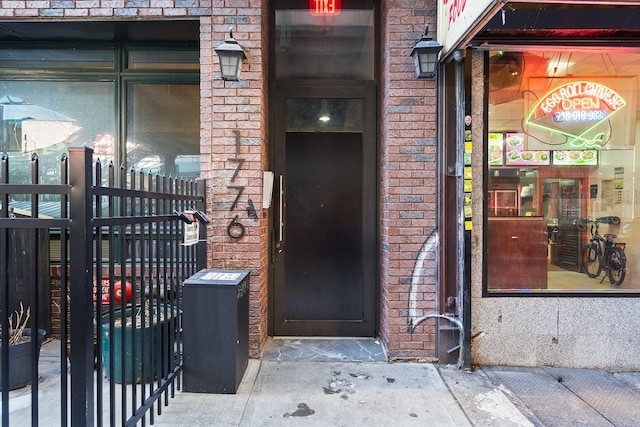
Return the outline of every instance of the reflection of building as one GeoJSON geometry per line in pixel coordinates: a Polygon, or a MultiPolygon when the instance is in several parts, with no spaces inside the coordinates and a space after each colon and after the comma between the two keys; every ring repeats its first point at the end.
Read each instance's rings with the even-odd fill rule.
{"type": "Polygon", "coordinates": [[[1,141],[5,151],[20,151],[27,152],[44,149],[62,143],[68,144],[73,140],[75,135],[81,128],[76,124],[76,120],[61,113],[41,106],[31,104],[16,96],[5,95],[0,100],[0,126],[2,137],[1,141]]]}

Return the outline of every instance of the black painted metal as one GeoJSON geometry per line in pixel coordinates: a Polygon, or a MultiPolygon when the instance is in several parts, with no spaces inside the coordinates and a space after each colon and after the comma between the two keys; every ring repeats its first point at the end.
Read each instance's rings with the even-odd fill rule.
{"type": "Polygon", "coordinates": [[[274,193],[274,237],[279,235],[279,219],[283,217],[282,240],[273,242],[272,330],[274,335],[323,336],[374,336],[376,332],[376,214],[376,143],[375,126],[368,125],[375,122],[375,86],[353,84],[341,86],[283,85],[276,89],[272,108],[282,115],[274,120],[274,144],[273,167],[276,178],[274,193]],[[288,100],[307,99],[362,100],[363,110],[358,112],[362,117],[364,125],[362,132],[299,132],[287,129],[288,100]],[[314,153],[310,150],[292,148],[296,143],[310,145],[309,140],[319,144],[327,151],[314,153]],[[307,165],[312,165],[316,169],[297,170],[291,166],[291,159],[298,161],[306,156],[307,165]],[[340,145],[336,140],[346,144],[343,151],[337,150],[340,145]],[[322,298],[309,299],[308,295],[322,295],[322,298]],[[325,160],[323,172],[319,162],[325,160]],[[327,185],[335,191],[326,191],[327,185]],[[322,258],[328,254],[328,263],[322,258]],[[328,209],[332,206],[345,209],[328,209]],[[309,273],[304,277],[304,268],[309,273]],[[359,143],[358,150],[352,148],[359,143]],[[351,188],[343,189],[348,183],[351,188]]]}
{"type": "MultiPolygon", "coordinates": [[[[53,231],[59,236],[60,303],[61,371],[60,394],[61,404],[60,425],[132,425],[153,423],[155,413],[161,414],[161,397],[165,407],[179,386],[182,367],[181,288],[183,281],[204,266],[206,254],[203,241],[191,246],[183,246],[183,226],[176,213],[191,210],[204,211],[204,181],[189,181],[121,170],[92,161],[93,150],[85,147],[70,148],[70,154],[61,158],[61,184],[39,184],[38,157],[32,157],[32,184],[9,184],[8,156],[3,156],[0,165],[0,301],[0,325],[7,331],[8,293],[9,236],[12,230],[26,229],[30,232],[29,269],[33,272],[28,283],[32,289],[28,303],[32,307],[51,306],[50,299],[35,291],[41,275],[50,276],[49,252],[37,250],[42,236],[53,231]],[[141,331],[131,334],[132,355],[126,352],[127,342],[123,333],[117,352],[112,337],[118,320],[126,322],[123,312],[129,307],[149,307],[149,315],[143,315],[141,331]],[[103,392],[103,342],[107,344],[113,373],[115,356],[119,356],[122,372],[131,374],[133,384],[110,382],[107,393],[103,392]],[[40,197],[59,197],[59,218],[38,218],[40,197]],[[12,217],[10,202],[18,194],[31,201],[31,211],[28,217],[12,217]],[[116,301],[116,281],[130,283],[132,294],[116,301]],[[103,280],[108,284],[108,303],[101,304],[101,284],[103,280]],[[145,328],[158,328],[159,348],[151,340],[155,336],[145,328]],[[136,344],[151,344],[149,351],[135,349],[136,344]],[[71,344],[70,369],[64,342],[71,344]],[[132,367],[137,358],[141,360],[140,375],[132,367]],[[39,268],[42,257],[46,257],[47,269],[39,268]],[[110,319],[105,323],[103,340],[103,315],[110,319]],[[71,400],[66,403],[70,385],[71,400]],[[97,289],[94,301],[93,286],[97,289]]],[[[31,424],[37,426],[39,413],[37,386],[37,353],[31,352],[31,424]]],[[[8,378],[9,363],[2,363],[2,426],[10,426],[8,378]]],[[[32,310],[31,328],[41,323],[40,310],[32,310]]],[[[2,336],[3,361],[8,357],[8,336],[2,336]]],[[[205,238],[204,226],[200,226],[200,237],[205,238]]]]}
{"type": "Polygon", "coordinates": [[[236,393],[248,364],[249,314],[249,270],[225,270],[203,269],[185,281],[183,290],[185,312],[183,321],[184,327],[184,391],[203,393],[236,393]]]}

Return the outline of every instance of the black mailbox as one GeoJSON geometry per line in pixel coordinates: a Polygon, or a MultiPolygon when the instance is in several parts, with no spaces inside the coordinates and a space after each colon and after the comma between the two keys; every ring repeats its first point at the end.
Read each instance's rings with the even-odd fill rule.
{"type": "Polygon", "coordinates": [[[248,363],[249,270],[231,270],[203,269],[187,279],[184,283],[183,292],[183,337],[184,353],[183,390],[187,392],[218,393],[236,393],[248,363]]]}

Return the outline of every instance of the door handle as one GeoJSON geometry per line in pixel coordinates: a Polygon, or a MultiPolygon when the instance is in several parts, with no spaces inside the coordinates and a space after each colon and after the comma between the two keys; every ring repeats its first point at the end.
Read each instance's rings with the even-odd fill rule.
{"type": "Polygon", "coordinates": [[[284,182],[283,175],[279,175],[279,190],[278,213],[278,237],[276,245],[276,249],[278,250],[278,254],[282,252],[284,248],[284,203],[284,182]]]}

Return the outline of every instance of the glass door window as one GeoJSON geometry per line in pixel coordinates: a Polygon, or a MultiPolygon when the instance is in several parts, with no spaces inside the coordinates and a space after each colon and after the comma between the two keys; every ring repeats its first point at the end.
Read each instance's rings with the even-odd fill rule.
{"type": "Polygon", "coordinates": [[[309,2],[292,2],[288,0],[279,0],[274,2],[276,6],[275,19],[275,79],[347,79],[374,80],[375,41],[374,32],[375,2],[371,0],[364,0],[353,2],[342,2],[342,8],[339,13],[328,16],[314,14],[309,8],[309,2]]]}

